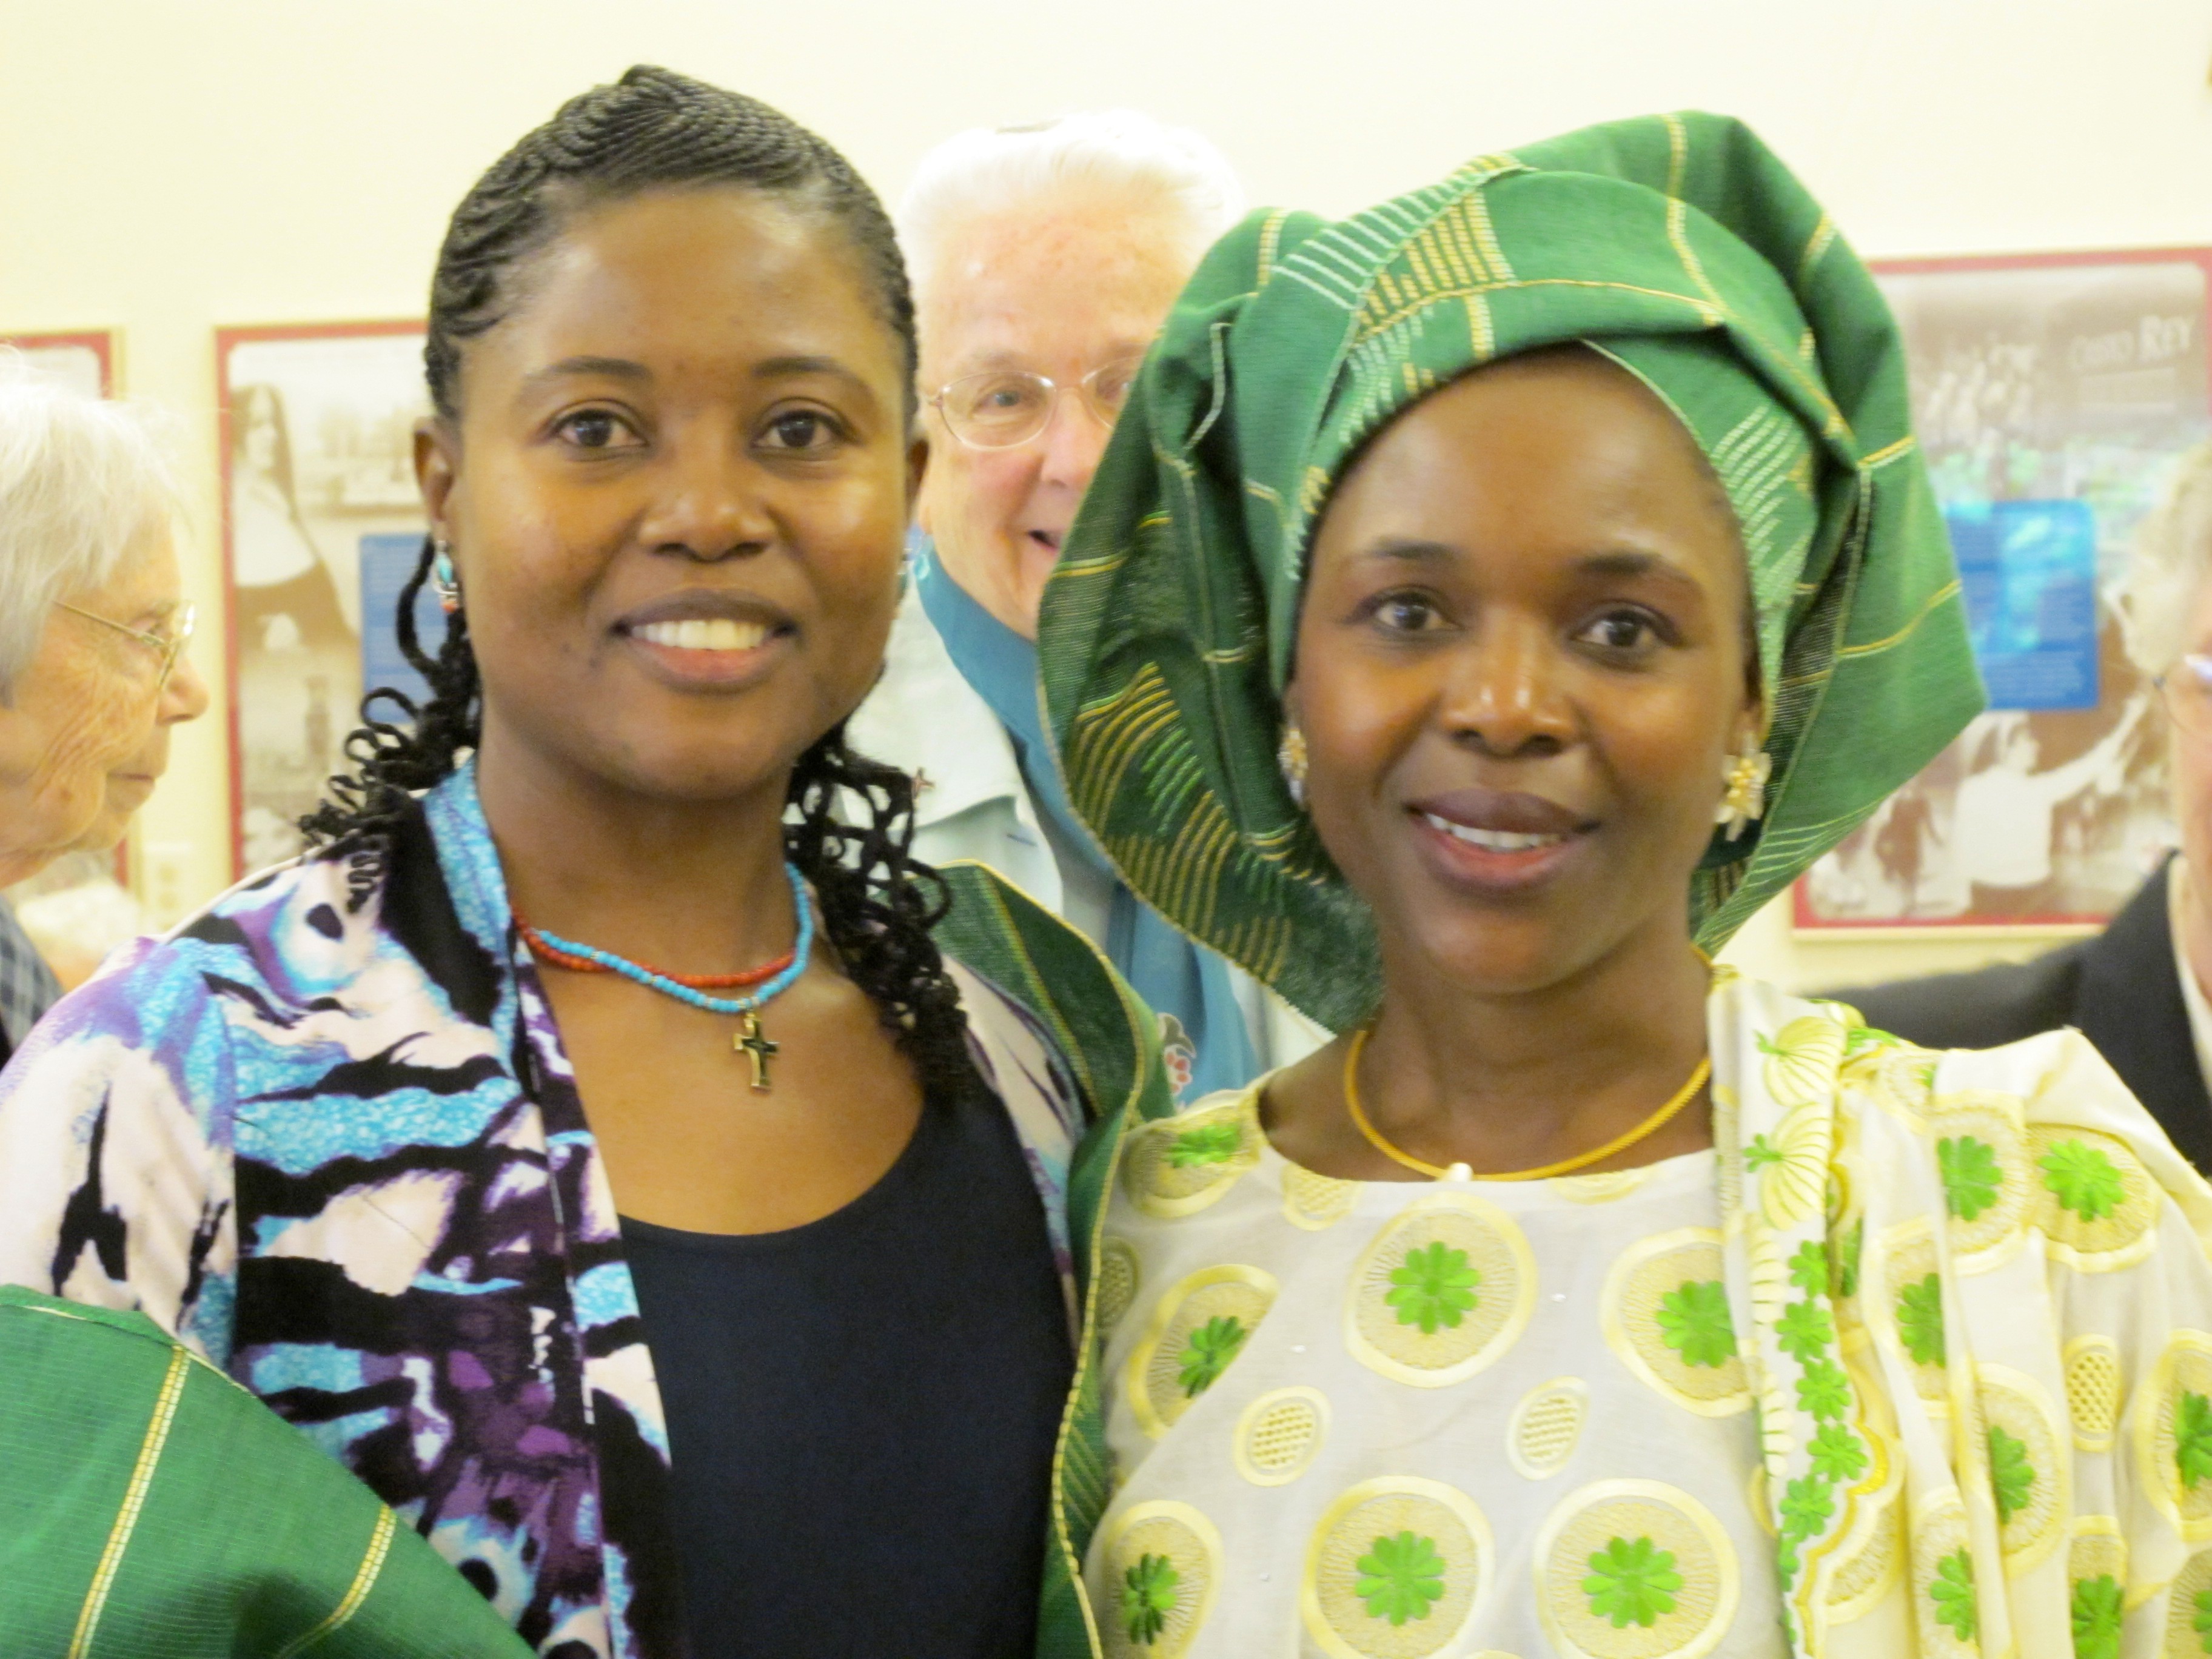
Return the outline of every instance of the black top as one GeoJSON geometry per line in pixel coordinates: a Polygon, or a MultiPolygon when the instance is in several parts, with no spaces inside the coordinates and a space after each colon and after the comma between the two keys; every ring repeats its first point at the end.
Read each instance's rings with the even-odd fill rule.
{"type": "Polygon", "coordinates": [[[700,1235],[623,1218],[621,1228],[666,1413],[691,1659],[1028,1659],[1033,1654],[1052,1454],[1073,1364],[1067,1317],[1037,1188],[1002,1105],[980,1085],[927,1104],[914,1139],[878,1184],[839,1212],[786,1232],[747,1236],[700,1235]]]}
{"type": "Polygon", "coordinates": [[[2212,1103],[2201,1070],[2178,971],[2167,905],[2168,871],[2162,866],[2100,933],[2020,963],[1828,994],[1859,1010],[1870,1024],[1930,1048],[1990,1048],[2069,1024],[2081,1030],[2158,1121],[2172,1142],[2202,1171],[2212,1175],[2212,1103]]]}

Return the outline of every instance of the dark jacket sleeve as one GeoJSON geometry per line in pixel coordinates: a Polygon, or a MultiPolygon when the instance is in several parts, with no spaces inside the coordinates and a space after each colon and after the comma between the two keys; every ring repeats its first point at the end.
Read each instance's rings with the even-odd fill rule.
{"type": "Polygon", "coordinates": [[[2022,963],[1999,964],[1985,969],[1820,994],[1857,1008],[1869,1024],[1929,1048],[1990,1048],[2077,1023],[2073,1006],[2088,941],[2076,941],[2022,963]]]}

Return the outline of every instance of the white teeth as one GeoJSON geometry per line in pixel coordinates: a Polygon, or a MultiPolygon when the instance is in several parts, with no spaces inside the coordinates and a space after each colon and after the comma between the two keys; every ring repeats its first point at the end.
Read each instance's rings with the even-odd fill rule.
{"type": "Polygon", "coordinates": [[[651,623],[638,627],[634,631],[636,637],[656,645],[686,650],[723,652],[735,652],[756,648],[766,641],[769,631],[766,624],[726,618],[696,619],[651,623]]]}
{"type": "Polygon", "coordinates": [[[1467,843],[1493,852],[1515,852],[1535,849],[1563,842],[1567,837],[1560,833],[1520,833],[1489,830],[1458,824],[1431,813],[1422,814],[1432,827],[1467,843]]]}

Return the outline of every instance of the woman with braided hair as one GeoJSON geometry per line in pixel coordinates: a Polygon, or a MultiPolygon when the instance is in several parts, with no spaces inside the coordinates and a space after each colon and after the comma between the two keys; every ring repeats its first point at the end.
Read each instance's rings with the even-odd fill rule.
{"type": "MultiPolygon", "coordinates": [[[[416,451],[433,532],[398,613],[432,695],[356,732],[302,860],[254,878],[65,1001],[0,1088],[0,1278],[153,1316],[353,1468],[547,1656],[875,1653],[1011,1657],[1036,1650],[1052,1450],[1071,1374],[1070,1159],[1085,1121],[1166,1099],[1152,1024],[1087,945],[980,870],[938,874],[910,860],[912,781],[848,750],[842,726],[879,669],[923,448],[914,438],[912,307],[888,221],[850,166],[817,137],[755,100],[642,67],[569,103],[493,167],[455,212],[434,279],[426,356],[434,409],[416,451]],[[426,583],[449,615],[434,660],[406,629],[426,583]]],[[[1057,1536],[1043,1614],[1066,1624],[1074,1559],[1057,1536]]]]}

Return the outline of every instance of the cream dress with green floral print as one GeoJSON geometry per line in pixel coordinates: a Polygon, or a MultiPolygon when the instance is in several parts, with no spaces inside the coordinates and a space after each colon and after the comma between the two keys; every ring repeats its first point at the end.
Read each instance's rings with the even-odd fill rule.
{"type": "Polygon", "coordinates": [[[1988,1053],[1929,1054],[1867,1030],[1846,1007],[1802,1001],[1720,971],[1710,1004],[1716,1149],[1621,1173],[1534,1182],[1341,1182],[1288,1164],[1266,1142],[1252,1092],[1218,1096],[1128,1137],[1096,1267],[1116,1493],[1088,1549],[1086,1584],[1106,1654],[1166,1659],[1700,1658],[1704,1656],[2203,1656],[2212,1650],[2212,1195],[2080,1036],[2063,1032],[1988,1053]]]}

